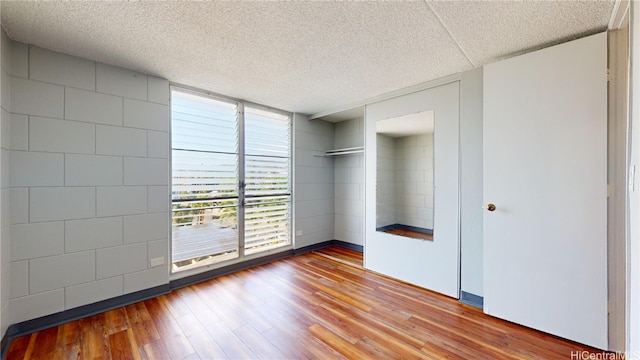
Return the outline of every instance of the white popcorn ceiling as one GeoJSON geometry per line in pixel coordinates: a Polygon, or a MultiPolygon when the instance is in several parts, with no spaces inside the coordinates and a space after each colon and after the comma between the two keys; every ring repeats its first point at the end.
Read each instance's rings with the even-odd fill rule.
{"type": "Polygon", "coordinates": [[[451,2],[429,1],[399,2],[22,2],[1,2],[1,21],[9,36],[14,40],[166,78],[173,82],[290,111],[311,114],[341,107],[396,90],[474,68],[506,57],[606,30],[614,5],[614,1],[467,1],[451,2]]]}

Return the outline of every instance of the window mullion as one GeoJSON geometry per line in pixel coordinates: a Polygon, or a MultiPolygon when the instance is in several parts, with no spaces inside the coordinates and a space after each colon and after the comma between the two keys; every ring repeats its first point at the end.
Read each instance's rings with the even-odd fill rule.
{"type": "Polygon", "coordinates": [[[238,134],[239,137],[238,142],[238,177],[239,181],[238,188],[239,199],[238,214],[238,226],[239,254],[240,258],[245,256],[245,191],[246,187],[245,172],[245,130],[244,107],[244,103],[240,102],[237,104],[238,118],[238,125],[239,129],[238,134]]]}

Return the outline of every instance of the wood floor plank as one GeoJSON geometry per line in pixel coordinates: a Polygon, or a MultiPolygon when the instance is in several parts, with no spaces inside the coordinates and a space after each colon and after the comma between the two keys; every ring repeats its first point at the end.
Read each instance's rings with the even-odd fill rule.
{"type": "Polygon", "coordinates": [[[234,331],[237,337],[243,341],[255,356],[259,359],[283,359],[287,357],[280,351],[260,334],[259,332],[249,325],[246,325],[234,331]]]}
{"type": "Polygon", "coordinates": [[[82,359],[82,351],[79,343],[73,343],[71,344],[65,344],[61,345],[51,352],[45,356],[46,359],[57,360],[78,360],[82,359]]]}
{"type": "Polygon", "coordinates": [[[197,319],[205,328],[210,325],[220,322],[220,318],[216,314],[204,300],[200,297],[201,288],[197,286],[187,287],[182,289],[179,293],[185,303],[191,312],[191,313],[198,314],[197,319]]]}
{"type": "MultiPolygon", "coordinates": [[[[136,355],[138,352],[138,347],[155,341],[160,340],[160,336],[155,326],[155,322],[148,310],[144,302],[141,302],[133,304],[124,307],[126,317],[126,321],[119,319],[116,321],[120,322],[125,321],[119,325],[122,327],[124,323],[127,323],[126,333],[129,337],[133,337],[130,341],[134,347],[136,355]]],[[[118,315],[122,315],[121,311],[118,315]]]]}
{"type": "Polygon", "coordinates": [[[223,323],[219,322],[208,327],[207,328],[212,340],[218,343],[219,347],[225,352],[227,358],[234,359],[256,359],[256,356],[249,348],[232,330],[227,327],[223,323]]]}
{"type": "Polygon", "coordinates": [[[353,345],[328,329],[319,324],[314,324],[308,330],[317,338],[342,355],[349,359],[366,359],[370,356],[356,347],[352,346],[353,345]]]}
{"type": "Polygon", "coordinates": [[[109,335],[109,342],[112,359],[117,360],[134,360],[134,351],[138,351],[131,343],[127,334],[127,329],[119,332],[109,335]]]}
{"type": "Polygon", "coordinates": [[[161,338],[155,326],[153,321],[148,321],[134,323],[129,329],[133,332],[135,340],[138,346],[142,346],[156,341],[161,339],[161,338]]]}
{"type": "Polygon", "coordinates": [[[313,253],[347,265],[353,266],[359,268],[363,268],[363,253],[355,251],[338,246],[330,246],[325,248],[313,251],[313,253]]]}
{"type": "Polygon", "coordinates": [[[109,339],[109,335],[102,329],[91,329],[93,330],[83,331],[82,335],[81,346],[82,357],[92,359],[111,359],[111,352],[109,339]]]}
{"type": "Polygon", "coordinates": [[[491,317],[454,299],[362,269],[354,264],[362,264],[362,253],[334,246],[319,251],[277,261],[180,289],[168,294],[13,339],[5,359],[172,359],[196,360],[213,359],[391,359],[569,359],[572,351],[585,351],[596,356],[599,350],[491,317]]]}
{"type": "MultiPolygon", "coordinates": [[[[239,309],[238,314],[247,321],[247,325],[251,326],[254,329],[259,332],[265,331],[269,329],[273,326],[273,323],[266,318],[263,312],[255,310],[260,308],[263,304],[255,308],[243,308],[239,309]]],[[[241,326],[241,328],[245,326],[241,326]]]]}
{"type": "Polygon", "coordinates": [[[125,306],[126,314],[130,324],[143,323],[143,322],[152,321],[151,315],[149,313],[143,301],[138,303],[136,303],[129,305],[125,306]]]}
{"type": "Polygon", "coordinates": [[[39,332],[37,338],[36,347],[35,345],[31,353],[32,358],[38,359],[45,358],[45,355],[50,354],[55,348],[57,340],[58,334],[58,327],[51,327],[53,328],[46,329],[39,332]]]}
{"type": "Polygon", "coordinates": [[[150,315],[161,338],[167,338],[183,334],[183,332],[179,325],[170,313],[157,298],[145,300],[145,305],[150,315]]]}
{"type": "Polygon", "coordinates": [[[175,319],[180,327],[183,334],[187,336],[187,337],[194,333],[199,332],[206,332],[206,329],[198,319],[196,314],[189,314],[175,319]]]}
{"type": "Polygon", "coordinates": [[[176,318],[191,314],[191,312],[180,296],[178,291],[165,294],[159,297],[158,298],[165,307],[170,311],[172,315],[176,318]]]}
{"type": "Polygon", "coordinates": [[[175,335],[173,336],[163,337],[162,342],[169,356],[169,359],[182,359],[194,354],[196,354],[196,351],[191,343],[187,337],[183,335],[175,335]]]}
{"type": "Polygon", "coordinates": [[[95,330],[100,331],[105,330],[106,318],[106,313],[101,313],[93,315],[88,317],[78,320],[82,332],[95,330]]]}
{"type": "Polygon", "coordinates": [[[391,344],[376,341],[365,336],[357,344],[362,350],[371,355],[366,358],[369,359],[395,359],[399,358],[406,359],[422,359],[423,357],[416,354],[405,354],[402,356],[397,352],[391,344]]]}
{"type": "Polygon", "coordinates": [[[406,237],[433,241],[433,234],[427,234],[427,233],[410,230],[402,229],[392,229],[384,231],[384,232],[395,235],[406,237]]]}
{"type": "Polygon", "coordinates": [[[26,352],[30,342],[31,337],[37,335],[37,333],[21,336],[14,339],[9,346],[6,358],[9,359],[21,359],[26,358],[26,352]]]}
{"type": "Polygon", "coordinates": [[[196,293],[207,305],[211,312],[231,329],[236,329],[247,324],[246,319],[241,316],[235,309],[236,305],[232,300],[220,295],[222,292],[218,285],[212,286],[209,283],[209,286],[202,286],[196,287],[196,293]]]}
{"type": "Polygon", "coordinates": [[[171,359],[171,358],[161,339],[153,342],[146,344],[138,349],[141,355],[141,359],[146,360],[154,360],[167,359],[171,359]]]}
{"type": "Polygon", "coordinates": [[[324,307],[322,303],[315,304],[301,299],[290,303],[291,306],[296,308],[300,312],[305,313],[310,320],[315,324],[318,323],[328,328],[345,340],[353,344],[357,342],[362,336],[357,329],[349,327],[347,323],[344,322],[344,315],[334,311],[332,309],[324,307]]]}
{"type": "Polygon", "coordinates": [[[129,327],[129,320],[125,307],[118,308],[105,312],[106,330],[109,335],[125,330],[129,327]]]}
{"type": "Polygon", "coordinates": [[[339,281],[346,281],[352,284],[369,290],[373,290],[373,288],[367,286],[363,286],[361,280],[361,272],[356,275],[349,271],[344,271],[349,268],[341,266],[336,266],[332,264],[327,263],[324,259],[320,259],[316,261],[310,261],[304,264],[308,267],[311,267],[321,272],[324,277],[333,277],[334,280],[339,281]]]}
{"type": "Polygon", "coordinates": [[[237,277],[230,276],[220,279],[218,283],[221,288],[226,290],[227,293],[233,294],[233,298],[237,301],[244,305],[243,308],[254,308],[261,305],[264,301],[264,300],[256,296],[250,291],[247,288],[247,286],[243,286],[242,282],[237,281],[237,277]]]}
{"type": "Polygon", "coordinates": [[[215,342],[207,330],[203,331],[198,331],[191,334],[188,338],[189,341],[195,350],[198,356],[202,359],[226,359],[228,358],[226,354],[220,346],[215,342]]]}
{"type": "Polygon", "coordinates": [[[28,345],[25,350],[24,353],[24,359],[30,359],[34,358],[32,356],[34,352],[37,343],[37,339],[40,333],[36,333],[31,336],[30,336],[28,345]]]}
{"type": "Polygon", "coordinates": [[[63,324],[58,327],[58,332],[57,345],[59,346],[71,344],[75,344],[80,342],[82,334],[82,328],[79,322],[71,322],[63,324]]]}
{"type": "Polygon", "coordinates": [[[283,303],[288,304],[288,308],[295,310],[294,314],[298,314],[305,315],[304,318],[298,318],[302,324],[309,326],[319,323],[337,333],[344,339],[352,343],[357,342],[360,337],[355,328],[349,328],[340,318],[341,314],[332,313],[329,309],[322,307],[322,299],[305,292],[300,292],[295,298],[281,297],[283,303]]]}

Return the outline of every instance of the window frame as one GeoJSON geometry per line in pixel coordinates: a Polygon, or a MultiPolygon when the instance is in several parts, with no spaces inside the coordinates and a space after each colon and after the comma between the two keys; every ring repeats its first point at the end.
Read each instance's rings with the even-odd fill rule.
{"type": "MultiPolygon", "coordinates": [[[[170,176],[168,190],[169,207],[168,212],[170,226],[169,237],[169,254],[170,280],[174,280],[205,272],[219,268],[244,262],[293,249],[295,240],[295,197],[294,193],[295,183],[295,156],[294,152],[295,146],[294,139],[295,130],[294,113],[284,110],[211,92],[190,86],[170,82],[170,97],[169,101],[170,121],[172,121],[173,108],[172,93],[177,91],[196,96],[204,97],[223,102],[236,104],[238,115],[238,177],[244,184],[245,176],[245,106],[282,115],[289,118],[289,222],[289,240],[288,244],[247,255],[245,253],[245,233],[244,222],[245,204],[239,204],[238,219],[238,256],[232,259],[219,261],[212,259],[203,261],[199,266],[183,270],[174,270],[172,249],[173,239],[172,211],[173,165],[172,125],[169,130],[169,170],[170,176]]],[[[238,186],[238,199],[246,200],[243,186],[238,186]]]]}

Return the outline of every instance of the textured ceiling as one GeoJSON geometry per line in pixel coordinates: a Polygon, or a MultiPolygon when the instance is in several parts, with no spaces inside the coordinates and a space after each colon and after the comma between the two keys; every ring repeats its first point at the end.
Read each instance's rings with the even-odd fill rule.
{"type": "Polygon", "coordinates": [[[605,30],[614,5],[613,1],[520,1],[442,2],[436,1],[390,2],[23,2],[1,2],[1,23],[12,39],[46,48],[163,77],[174,82],[291,111],[312,114],[356,103],[375,96],[473,68],[519,53],[605,30]]]}

